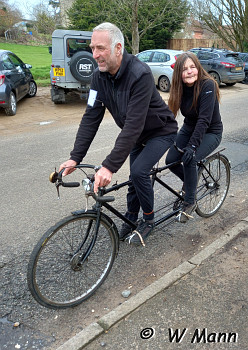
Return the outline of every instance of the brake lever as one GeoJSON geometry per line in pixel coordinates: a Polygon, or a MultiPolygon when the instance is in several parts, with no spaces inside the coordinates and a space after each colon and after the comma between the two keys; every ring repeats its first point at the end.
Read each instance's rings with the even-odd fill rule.
{"type": "Polygon", "coordinates": [[[58,197],[57,199],[60,200],[60,197],[59,188],[62,184],[59,182],[58,181],[55,185],[57,191],[58,197]]]}

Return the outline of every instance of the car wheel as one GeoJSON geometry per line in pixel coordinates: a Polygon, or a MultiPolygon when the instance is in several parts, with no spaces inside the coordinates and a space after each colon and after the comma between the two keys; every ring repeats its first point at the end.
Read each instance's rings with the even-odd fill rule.
{"type": "Polygon", "coordinates": [[[64,89],[55,87],[52,84],[51,89],[51,98],[55,105],[56,104],[61,104],[65,102],[65,91],[64,89]]]}
{"type": "Polygon", "coordinates": [[[169,80],[168,77],[164,76],[160,77],[158,84],[159,88],[162,92],[169,92],[170,88],[170,84],[171,85],[169,80]]]}
{"type": "Polygon", "coordinates": [[[219,87],[220,85],[221,81],[220,83],[220,78],[218,74],[219,73],[213,72],[211,72],[209,73],[216,82],[218,85],[219,87]]]}
{"type": "Polygon", "coordinates": [[[11,116],[15,115],[16,114],[17,106],[16,98],[14,93],[12,92],[10,93],[9,102],[9,107],[5,108],[5,111],[6,115],[11,116]]]}
{"type": "Polygon", "coordinates": [[[87,52],[88,51],[84,51],[82,52],[78,52],[72,56],[70,63],[70,69],[71,73],[76,80],[81,82],[84,83],[90,83],[94,71],[97,66],[97,64],[91,53],[87,52]]]}
{"type": "Polygon", "coordinates": [[[34,97],[36,95],[37,91],[37,85],[34,80],[31,80],[30,82],[29,91],[27,95],[27,97],[34,97]]]}

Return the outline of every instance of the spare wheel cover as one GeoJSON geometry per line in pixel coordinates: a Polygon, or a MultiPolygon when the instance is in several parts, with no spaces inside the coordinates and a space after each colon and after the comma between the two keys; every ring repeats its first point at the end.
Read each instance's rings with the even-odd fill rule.
{"type": "Polygon", "coordinates": [[[71,73],[75,79],[81,82],[88,83],[90,83],[93,73],[93,72],[97,66],[96,62],[93,57],[91,53],[84,51],[82,52],[78,52],[74,55],[73,56],[70,62],[70,69],[71,73]]]}

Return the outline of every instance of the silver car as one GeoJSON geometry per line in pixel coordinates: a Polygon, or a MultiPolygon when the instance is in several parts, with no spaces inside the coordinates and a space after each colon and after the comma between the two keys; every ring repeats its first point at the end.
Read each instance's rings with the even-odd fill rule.
{"type": "Polygon", "coordinates": [[[143,51],[136,55],[141,61],[149,65],[151,69],[154,79],[155,83],[159,88],[162,92],[169,92],[173,73],[173,65],[178,57],[183,51],[179,50],[161,49],[155,49],[143,51]]]}

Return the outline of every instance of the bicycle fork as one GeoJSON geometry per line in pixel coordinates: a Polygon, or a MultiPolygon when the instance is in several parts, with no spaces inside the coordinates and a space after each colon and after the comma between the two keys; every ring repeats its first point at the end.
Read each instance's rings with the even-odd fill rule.
{"type": "Polygon", "coordinates": [[[100,203],[96,203],[95,207],[96,211],[96,217],[94,231],[93,236],[85,252],[80,251],[82,250],[82,249],[85,245],[89,237],[94,221],[93,219],[89,220],[88,226],[86,232],[85,237],[83,241],[80,245],[80,246],[72,257],[71,260],[71,265],[74,271],[79,270],[80,270],[80,268],[85,262],[89,256],[95,244],[97,237],[101,219],[101,205],[100,203]]]}

